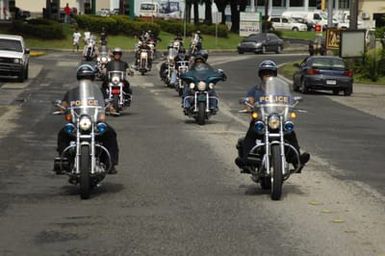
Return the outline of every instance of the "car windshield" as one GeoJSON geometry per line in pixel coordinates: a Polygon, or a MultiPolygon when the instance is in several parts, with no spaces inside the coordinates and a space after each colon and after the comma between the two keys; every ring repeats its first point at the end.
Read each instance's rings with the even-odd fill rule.
{"type": "Polygon", "coordinates": [[[264,40],[264,35],[262,34],[257,34],[259,35],[254,35],[244,39],[245,42],[252,42],[264,40]]]}
{"type": "Polygon", "coordinates": [[[333,58],[320,58],[316,59],[313,59],[311,65],[313,68],[324,69],[345,69],[345,65],[343,61],[344,60],[333,58]]]}
{"type": "Polygon", "coordinates": [[[17,40],[4,39],[0,39],[0,50],[7,51],[12,51],[23,52],[21,42],[17,40]]]}

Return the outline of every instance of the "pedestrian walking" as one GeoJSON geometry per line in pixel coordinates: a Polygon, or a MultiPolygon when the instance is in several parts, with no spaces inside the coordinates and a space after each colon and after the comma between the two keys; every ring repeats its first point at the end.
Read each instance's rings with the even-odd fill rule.
{"type": "Polygon", "coordinates": [[[73,51],[75,51],[75,47],[77,52],[79,51],[79,46],[81,35],[81,33],[76,29],[74,33],[73,34],[73,51]]]}
{"type": "Polygon", "coordinates": [[[64,9],[65,14],[64,21],[66,23],[70,23],[71,8],[70,8],[68,3],[67,3],[64,9]]]}

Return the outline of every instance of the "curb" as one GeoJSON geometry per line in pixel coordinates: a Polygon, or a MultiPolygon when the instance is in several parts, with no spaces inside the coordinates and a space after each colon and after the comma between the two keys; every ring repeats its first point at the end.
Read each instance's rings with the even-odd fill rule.
{"type": "Polygon", "coordinates": [[[30,53],[30,57],[39,57],[45,55],[46,55],[46,53],[42,51],[31,51],[30,53]]]}

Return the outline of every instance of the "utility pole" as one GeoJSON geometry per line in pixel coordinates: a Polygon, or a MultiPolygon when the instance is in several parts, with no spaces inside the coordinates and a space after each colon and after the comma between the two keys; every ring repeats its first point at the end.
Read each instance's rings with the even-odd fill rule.
{"type": "Polygon", "coordinates": [[[358,29],[357,28],[358,9],[359,4],[359,0],[350,0],[350,16],[349,20],[350,24],[349,29],[354,30],[358,29]]]}
{"type": "Polygon", "coordinates": [[[332,0],[328,0],[328,7],[327,5],[328,13],[328,24],[327,22],[328,28],[334,27],[333,26],[333,2],[332,0]]]}

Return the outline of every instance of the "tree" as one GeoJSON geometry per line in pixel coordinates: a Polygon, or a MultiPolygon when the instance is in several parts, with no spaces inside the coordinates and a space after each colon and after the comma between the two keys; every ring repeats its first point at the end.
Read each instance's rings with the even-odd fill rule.
{"type": "Polygon", "coordinates": [[[231,2],[230,0],[231,16],[232,23],[231,30],[232,32],[237,33],[239,32],[240,14],[240,12],[244,12],[246,8],[247,4],[247,0],[232,0],[231,2]]]}
{"type": "Polygon", "coordinates": [[[229,2],[228,0],[214,0],[215,5],[216,3],[217,8],[222,14],[222,19],[221,23],[224,24],[225,24],[226,18],[225,14],[225,10],[229,2]]]}
{"type": "Polygon", "coordinates": [[[190,23],[191,17],[191,12],[192,4],[193,0],[186,0],[185,14],[185,18],[187,23],[190,23]]]}
{"type": "Polygon", "coordinates": [[[207,24],[212,24],[212,19],[213,21],[212,14],[212,7],[213,1],[211,0],[200,0],[200,4],[204,4],[205,6],[205,21],[203,21],[207,24]]]}
{"type": "Polygon", "coordinates": [[[199,0],[193,0],[193,5],[194,9],[193,7],[194,17],[194,23],[196,26],[199,22],[199,0]]]}

